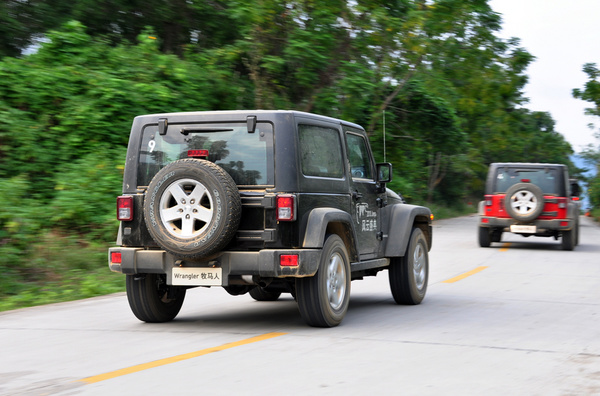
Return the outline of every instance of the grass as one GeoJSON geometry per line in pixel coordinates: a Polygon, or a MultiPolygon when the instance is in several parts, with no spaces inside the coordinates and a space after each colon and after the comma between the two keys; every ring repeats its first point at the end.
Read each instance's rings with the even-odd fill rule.
{"type": "Polygon", "coordinates": [[[0,311],[9,310],[45,304],[75,300],[124,291],[125,277],[121,274],[113,273],[108,269],[107,256],[107,249],[110,244],[91,243],[72,235],[64,235],[50,234],[42,237],[28,256],[26,260],[22,259],[22,264],[11,268],[0,281],[1,290],[0,297],[0,311]]]}

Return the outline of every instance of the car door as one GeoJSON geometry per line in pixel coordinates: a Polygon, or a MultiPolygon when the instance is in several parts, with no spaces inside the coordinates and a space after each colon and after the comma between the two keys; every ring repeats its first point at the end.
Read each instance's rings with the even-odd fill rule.
{"type": "Polygon", "coordinates": [[[380,242],[380,204],[378,188],[375,178],[375,168],[366,137],[362,132],[346,129],[345,134],[346,138],[347,158],[350,171],[350,186],[353,206],[352,215],[358,240],[358,247],[361,260],[376,258],[380,242]]]}

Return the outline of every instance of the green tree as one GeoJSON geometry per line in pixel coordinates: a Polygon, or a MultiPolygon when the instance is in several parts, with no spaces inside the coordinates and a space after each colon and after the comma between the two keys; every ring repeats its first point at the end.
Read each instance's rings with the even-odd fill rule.
{"type": "MultiPolygon", "coordinates": [[[[572,92],[574,97],[591,103],[593,106],[585,109],[585,114],[593,116],[600,116],[600,71],[595,63],[585,63],[582,70],[587,74],[588,80],[582,89],[576,87],[572,92]]],[[[594,147],[591,143],[582,153],[582,157],[595,169],[595,176],[588,182],[588,195],[592,206],[596,208],[600,207],[600,146],[594,147]]],[[[600,139],[600,132],[598,130],[594,133],[595,139],[600,139]]],[[[594,129],[594,124],[589,126],[594,129]]]]}

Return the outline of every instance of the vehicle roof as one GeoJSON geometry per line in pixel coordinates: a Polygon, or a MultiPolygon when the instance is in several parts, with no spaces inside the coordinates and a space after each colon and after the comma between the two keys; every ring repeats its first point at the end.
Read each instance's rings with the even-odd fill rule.
{"type": "Polygon", "coordinates": [[[187,121],[197,120],[198,121],[205,121],[214,118],[223,121],[232,120],[240,121],[240,117],[244,117],[250,115],[262,116],[264,118],[279,117],[288,115],[288,116],[312,118],[318,120],[340,123],[360,129],[364,129],[362,126],[348,121],[327,116],[295,110],[218,110],[214,111],[205,111],[183,112],[147,114],[134,117],[139,120],[156,120],[159,118],[183,118],[187,121]]]}
{"type": "Polygon", "coordinates": [[[494,163],[490,164],[490,167],[537,167],[541,168],[548,167],[565,167],[567,166],[563,164],[545,163],[536,163],[514,162],[507,162],[505,163],[494,163]]]}

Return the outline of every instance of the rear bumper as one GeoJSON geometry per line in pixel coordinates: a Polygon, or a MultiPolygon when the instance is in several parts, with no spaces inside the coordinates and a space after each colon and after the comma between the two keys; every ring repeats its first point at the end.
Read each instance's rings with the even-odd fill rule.
{"type": "Polygon", "coordinates": [[[142,248],[120,247],[109,248],[108,257],[109,267],[112,271],[130,275],[137,274],[152,273],[167,274],[167,284],[172,284],[172,273],[174,267],[210,268],[221,268],[223,276],[223,286],[229,286],[230,277],[246,275],[267,278],[300,277],[313,276],[317,271],[322,249],[300,249],[278,250],[265,249],[254,252],[223,252],[209,260],[203,261],[181,260],[163,250],[146,250],[142,248]],[[298,255],[298,266],[280,266],[280,255],[298,255]],[[121,263],[113,262],[113,253],[120,253],[121,263]]]}
{"type": "Polygon", "coordinates": [[[479,226],[500,229],[504,231],[510,232],[510,225],[535,225],[539,233],[544,233],[554,231],[567,231],[573,229],[576,224],[574,220],[568,219],[535,220],[535,221],[524,223],[511,218],[503,218],[480,216],[479,222],[479,226]]]}

